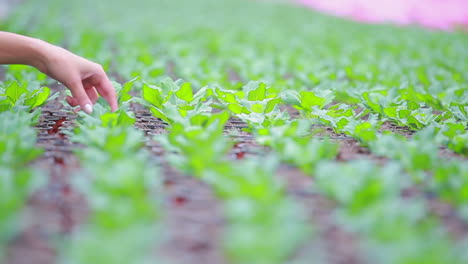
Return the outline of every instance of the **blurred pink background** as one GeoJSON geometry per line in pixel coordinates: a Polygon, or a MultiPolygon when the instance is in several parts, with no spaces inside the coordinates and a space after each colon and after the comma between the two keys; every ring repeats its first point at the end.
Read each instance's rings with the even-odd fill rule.
{"type": "Polygon", "coordinates": [[[358,21],[373,23],[393,23],[405,25],[410,24],[416,24],[431,28],[446,30],[450,30],[459,27],[467,28],[468,24],[468,0],[296,0],[300,3],[324,12],[339,16],[348,17],[358,21]]]}

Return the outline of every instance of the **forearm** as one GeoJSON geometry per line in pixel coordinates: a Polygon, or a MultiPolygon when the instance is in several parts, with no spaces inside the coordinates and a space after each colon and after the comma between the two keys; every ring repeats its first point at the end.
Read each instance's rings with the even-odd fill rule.
{"type": "Polygon", "coordinates": [[[18,35],[13,33],[5,32],[0,31],[0,64],[20,64],[29,65],[37,68],[41,70],[45,68],[45,64],[47,59],[47,52],[51,49],[51,45],[41,40],[24,36],[18,35]]]}

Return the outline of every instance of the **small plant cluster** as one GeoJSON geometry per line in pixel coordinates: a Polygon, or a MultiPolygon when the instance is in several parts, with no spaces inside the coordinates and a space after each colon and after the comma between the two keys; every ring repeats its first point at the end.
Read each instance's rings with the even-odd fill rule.
{"type": "MultiPolygon", "coordinates": [[[[458,133],[460,128],[454,127],[450,131],[443,127],[443,121],[434,119],[425,125],[409,140],[395,132],[380,130],[385,122],[391,122],[372,109],[340,103],[329,106],[334,98],[326,93],[321,95],[311,92],[292,92],[278,96],[272,88],[270,99],[265,84],[251,83],[237,90],[225,91],[206,87],[201,89],[205,94],[199,105],[211,103],[214,107],[224,109],[220,113],[209,114],[208,109],[197,115],[186,115],[186,120],[170,121],[170,133],[157,138],[171,154],[167,157],[174,166],[211,184],[221,197],[231,204],[231,196],[236,196],[248,187],[240,175],[246,175],[247,167],[253,165],[222,161],[232,144],[223,135],[224,125],[231,115],[246,122],[260,144],[270,147],[275,153],[273,160],[277,163],[281,160],[297,167],[307,174],[315,177],[318,191],[344,205],[336,211],[339,215],[336,221],[343,222],[348,231],[366,235],[364,242],[369,259],[383,259],[389,263],[403,263],[414,259],[424,262],[434,258],[434,263],[452,262],[463,263],[462,253],[441,227],[441,223],[431,215],[430,210],[423,200],[415,199],[409,205],[400,195],[413,184],[420,185],[428,191],[441,192],[464,212],[464,192],[448,191],[463,188],[464,177],[461,171],[467,163],[454,159],[447,163],[439,158],[440,145],[446,143],[449,135],[458,133]],[[392,160],[390,164],[380,167],[371,161],[355,162],[345,165],[338,165],[333,161],[339,152],[338,145],[327,138],[313,136],[322,132],[312,130],[313,125],[324,125],[332,127],[335,133],[343,133],[356,139],[374,153],[392,160]],[[293,119],[278,107],[288,102],[300,112],[304,119],[293,119]],[[393,258],[389,252],[403,252],[393,258]],[[251,111],[253,106],[262,104],[257,111],[251,111]],[[277,100],[273,106],[268,107],[269,101],[277,100]],[[237,166],[242,166],[243,173],[237,172],[237,166]],[[435,243],[421,243],[428,239],[435,243]],[[413,245],[411,250],[404,250],[409,245],[413,245]],[[450,178],[445,176],[447,172],[452,173],[450,178]],[[259,109],[269,109],[263,114],[259,109]],[[436,168],[434,176],[429,171],[436,168]],[[336,175],[340,179],[334,180],[332,175],[336,175]],[[432,254],[420,254],[429,250],[432,254]],[[381,222],[383,216],[387,221],[381,222]],[[378,230],[388,230],[383,233],[378,230]]],[[[263,256],[259,250],[248,251],[235,242],[238,236],[228,231],[227,249],[233,260],[242,262],[249,261],[263,263],[262,256],[273,257],[267,260],[274,263],[283,261],[287,251],[279,251],[285,255],[275,255],[271,251],[263,256]]],[[[233,209],[227,211],[228,218],[234,226],[240,212],[233,209]]],[[[261,170],[252,168],[259,176],[245,176],[254,179],[262,175],[261,170]]],[[[266,181],[272,186],[263,188],[274,190],[274,182],[266,181]]],[[[261,185],[264,180],[259,178],[254,181],[261,185]]],[[[234,233],[242,234],[240,226],[234,233]]],[[[174,85],[174,92],[181,89],[174,85]]],[[[254,159],[254,162],[266,162],[254,159]]],[[[244,240],[243,245],[250,245],[244,240]]]]}
{"type": "MultiPolygon", "coordinates": [[[[154,242],[159,215],[155,193],[158,188],[159,182],[157,166],[153,166],[148,152],[143,149],[144,143],[144,136],[142,132],[133,127],[135,120],[132,113],[124,110],[128,106],[128,102],[121,102],[121,109],[113,113],[101,102],[95,105],[92,115],[80,113],[80,118],[74,131],[67,132],[73,142],[81,143],[85,147],[76,151],[84,171],[76,177],[75,185],[88,199],[92,212],[87,224],[80,229],[72,238],[64,256],[64,262],[69,263],[144,263],[148,260],[150,249],[154,242]]],[[[121,97],[125,99],[125,90],[131,86],[131,82],[119,88],[121,97]]]]}
{"type": "Polygon", "coordinates": [[[423,198],[414,198],[410,202],[400,194],[410,186],[410,177],[403,172],[400,164],[392,162],[382,167],[377,166],[374,162],[363,160],[345,164],[321,163],[316,170],[315,179],[319,189],[326,196],[337,201],[338,205],[335,211],[337,215],[337,221],[347,230],[354,233],[364,234],[361,244],[362,250],[366,252],[370,260],[375,260],[381,263],[406,263],[414,261],[418,263],[464,263],[463,245],[456,245],[442,228],[438,219],[432,215],[423,198]]]}
{"type": "Polygon", "coordinates": [[[279,155],[281,160],[299,168],[307,175],[312,175],[315,170],[315,166],[319,163],[325,160],[334,160],[338,153],[338,145],[327,138],[323,138],[313,137],[313,132],[309,121],[303,120],[294,120],[280,126],[276,126],[265,129],[265,128],[256,130],[256,137],[258,142],[263,145],[270,147],[279,155]]]}
{"type": "Polygon", "coordinates": [[[44,176],[40,171],[30,168],[29,164],[43,153],[43,150],[36,147],[36,132],[33,126],[37,123],[40,111],[37,107],[43,104],[48,98],[48,88],[33,87],[29,86],[25,87],[15,81],[4,83],[5,87],[0,87],[0,191],[1,195],[0,204],[0,244],[0,261],[2,261],[4,248],[8,241],[14,237],[21,228],[19,218],[29,196],[44,183],[44,176]]]}
{"type": "MultiPolygon", "coordinates": [[[[171,126],[168,134],[157,136],[156,140],[162,143],[169,154],[168,159],[172,165],[187,174],[193,175],[210,184],[218,195],[224,201],[228,227],[226,233],[225,248],[234,263],[282,263],[301,240],[306,230],[299,207],[286,197],[282,186],[273,177],[278,160],[273,158],[267,159],[255,159],[250,161],[234,162],[226,159],[227,152],[232,148],[233,143],[224,136],[224,126],[230,116],[226,110],[215,114],[204,111],[197,113],[187,114],[183,116],[179,114],[177,119],[169,119],[171,126]],[[264,166],[267,161],[269,166],[264,166]]],[[[179,86],[175,85],[172,92],[176,97],[180,95],[179,91],[191,86],[185,82],[179,86]]],[[[143,96],[148,95],[148,90],[143,90],[143,96]]],[[[190,89],[186,94],[193,94],[190,89]]],[[[208,102],[200,102],[201,106],[208,102]]],[[[160,113],[156,112],[158,118],[160,113]]]]}
{"type": "Polygon", "coordinates": [[[38,83],[20,83],[15,80],[13,81],[9,81],[0,86],[0,111],[15,110],[31,111],[32,110],[43,105],[47,102],[53,99],[57,95],[51,96],[51,90],[47,87],[40,87],[38,83]]]}

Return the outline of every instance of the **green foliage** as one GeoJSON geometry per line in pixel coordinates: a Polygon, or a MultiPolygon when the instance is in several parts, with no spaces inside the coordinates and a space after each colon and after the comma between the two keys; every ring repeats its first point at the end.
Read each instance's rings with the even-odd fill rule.
{"type": "Polygon", "coordinates": [[[85,150],[81,159],[86,167],[89,174],[94,177],[87,179],[80,178],[76,180],[76,184],[84,194],[88,194],[89,200],[93,208],[93,214],[91,222],[104,229],[115,230],[123,229],[137,224],[152,225],[158,216],[155,205],[156,201],[152,199],[152,193],[158,185],[158,181],[155,175],[158,172],[156,168],[146,163],[150,160],[145,152],[135,153],[131,156],[116,158],[108,154],[104,151],[100,152],[92,148],[85,150]],[[109,164],[114,164],[110,168],[109,164]]]}
{"type": "Polygon", "coordinates": [[[420,180],[424,177],[424,172],[433,168],[440,163],[440,158],[438,154],[439,146],[434,143],[435,131],[431,126],[415,134],[412,140],[407,140],[402,136],[390,134],[382,135],[375,141],[370,144],[370,148],[373,153],[400,161],[403,167],[417,179],[420,180]]]}
{"type": "Polygon", "coordinates": [[[71,247],[65,253],[63,257],[62,263],[69,264],[100,263],[129,264],[127,263],[143,264],[151,260],[145,253],[151,250],[150,245],[154,243],[154,237],[148,235],[152,230],[153,226],[130,226],[120,232],[115,232],[104,229],[96,228],[92,228],[76,233],[72,238],[71,247]]]}
{"type": "Polygon", "coordinates": [[[10,112],[8,111],[0,113],[0,165],[8,167],[12,169],[21,169],[24,165],[38,157],[43,151],[35,147],[36,141],[36,131],[31,126],[31,119],[34,115],[23,112],[10,112]]]}
{"type": "MultiPolygon", "coordinates": [[[[155,187],[153,161],[143,148],[145,138],[141,132],[133,127],[135,120],[128,107],[136,102],[144,105],[158,118],[169,124],[168,134],[157,139],[166,150],[163,159],[167,158],[173,166],[210,184],[223,201],[228,229],[223,242],[232,263],[274,263],[295,262],[289,258],[295,251],[303,225],[295,221],[301,214],[280,183],[274,180],[273,165],[260,158],[252,162],[231,162],[226,156],[233,143],[223,135],[223,127],[230,115],[245,122],[258,143],[273,149],[277,159],[299,168],[314,178],[313,190],[338,203],[329,220],[355,234],[364,263],[467,263],[461,242],[448,239],[443,224],[431,214],[431,210],[419,196],[403,199],[401,195],[409,185],[423,193],[428,192],[452,206],[454,211],[466,218],[466,170],[468,110],[468,54],[466,33],[458,32],[439,32],[388,25],[363,25],[325,16],[286,4],[268,1],[216,0],[61,1],[45,0],[41,1],[25,1],[5,23],[5,30],[37,37],[67,48],[103,65],[111,77],[134,79],[122,85],[114,83],[122,110],[110,114],[100,98],[92,115],[81,114],[71,138],[82,145],[77,152],[84,169],[82,189],[89,199],[92,212],[90,224],[83,227],[83,235],[72,242],[71,261],[78,263],[135,263],[147,253],[140,227],[158,219],[160,213],[151,199],[155,187]],[[370,150],[370,157],[378,159],[382,166],[366,161],[348,162],[334,161],[338,145],[327,139],[321,139],[310,125],[331,128],[338,137],[351,137],[370,150]],[[142,98],[132,96],[141,89],[142,98]]],[[[0,112],[8,110],[31,110],[43,104],[50,91],[35,84],[49,85],[50,80],[31,67],[14,65],[6,67],[5,82],[0,89],[0,112]]],[[[2,136],[3,163],[16,169],[38,155],[38,150],[28,150],[26,142],[33,145],[31,131],[21,136],[18,128],[12,125],[8,136],[2,136]]],[[[36,110],[28,126],[38,118],[36,110]]],[[[313,241],[311,246],[320,245],[322,241],[313,241]]]]}
{"type": "Polygon", "coordinates": [[[301,91],[294,94],[296,104],[293,104],[296,108],[307,115],[314,108],[323,109],[327,105],[331,103],[334,97],[333,93],[329,91],[321,92],[321,94],[317,94],[317,92],[311,91],[301,91]]]}
{"type": "MultiPolygon", "coordinates": [[[[144,142],[144,137],[142,132],[131,128],[135,120],[131,113],[121,109],[113,113],[108,112],[103,106],[96,104],[92,116],[85,113],[80,113],[81,119],[74,131],[63,132],[68,134],[73,141],[80,143],[104,152],[114,158],[123,158],[131,153],[135,152],[143,146],[144,142]]],[[[99,158],[99,153],[96,153],[96,158],[99,158]]]]}
{"type": "Polygon", "coordinates": [[[295,120],[288,124],[282,126],[274,127],[267,129],[260,129],[256,131],[257,137],[256,137],[259,143],[270,147],[279,155],[282,160],[296,166],[309,175],[313,173],[316,164],[321,161],[334,159],[338,153],[338,144],[331,142],[328,138],[322,139],[314,138],[310,127],[310,123],[304,120],[295,120]]]}
{"type": "Polygon", "coordinates": [[[56,96],[50,97],[51,92],[49,88],[45,87],[40,88],[32,84],[21,84],[16,81],[6,82],[5,88],[0,87],[0,111],[4,111],[15,107],[19,108],[23,108],[27,110],[31,110],[37,107],[44,105],[48,101],[52,100],[56,96]]]}
{"type": "Polygon", "coordinates": [[[134,101],[134,99],[130,93],[132,90],[135,83],[140,80],[140,77],[136,77],[131,80],[126,82],[122,85],[118,84],[120,83],[113,82],[113,85],[115,89],[118,96],[118,104],[121,105],[130,102],[134,101]]]}
{"type": "MultiPolygon", "coordinates": [[[[87,147],[75,151],[80,159],[84,174],[75,178],[75,184],[88,198],[92,211],[88,224],[82,228],[81,232],[68,243],[62,257],[64,263],[85,263],[97,261],[104,263],[144,263],[148,257],[148,250],[153,240],[148,234],[154,233],[155,223],[159,217],[157,200],[153,197],[159,185],[158,170],[151,164],[149,154],[143,149],[144,141],[143,132],[134,128],[135,119],[131,113],[122,108],[112,113],[105,107],[99,103],[94,108],[92,115],[81,113],[76,129],[72,132],[67,132],[72,140],[87,147]],[[106,243],[104,247],[95,247],[101,243],[106,243]],[[125,242],[120,242],[118,238],[124,238],[125,242]]],[[[123,96],[130,91],[128,82],[120,92],[123,96]]]]}
{"type": "Polygon", "coordinates": [[[382,168],[368,161],[358,161],[347,164],[339,165],[331,163],[325,163],[318,166],[316,177],[316,182],[327,196],[335,199],[338,203],[337,213],[339,214],[340,220],[350,231],[359,232],[367,235],[363,242],[372,259],[378,259],[380,263],[461,263],[447,234],[438,227],[437,220],[427,214],[423,201],[414,199],[409,202],[400,196],[401,191],[409,184],[408,178],[402,172],[398,165],[391,163],[382,168]]]}
{"type": "Polygon", "coordinates": [[[232,146],[232,143],[227,141],[223,134],[224,125],[229,117],[227,111],[209,116],[202,115],[194,116],[190,119],[191,125],[187,126],[180,123],[174,123],[169,134],[161,135],[156,138],[171,154],[168,157],[169,161],[175,166],[181,169],[185,172],[200,176],[203,171],[209,168],[216,167],[218,163],[232,146]]]}
{"type": "Polygon", "coordinates": [[[449,148],[455,152],[463,155],[468,156],[468,133],[466,129],[466,126],[461,123],[446,123],[446,125],[441,128],[441,134],[443,135],[445,143],[449,148]]]}
{"type": "Polygon", "coordinates": [[[228,162],[224,157],[232,145],[223,135],[223,127],[229,116],[225,111],[208,117],[204,115],[192,117],[190,127],[179,123],[173,123],[169,134],[156,137],[170,154],[168,158],[172,165],[186,173],[195,175],[211,185],[217,193],[225,202],[226,215],[229,221],[227,233],[229,238],[225,243],[226,250],[235,263],[282,263],[289,255],[303,236],[305,229],[302,218],[298,217],[300,211],[294,203],[284,197],[282,188],[272,177],[277,163],[275,159],[265,160],[254,160],[249,162],[237,163],[228,162]]]}
{"type": "Polygon", "coordinates": [[[342,165],[327,163],[320,164],[316,172],[315,179],[325,193],[342,204],[347,211],[352,215],[359,215],[362,211],[388,197],[397,196],[399,192],[404,186],[408,186],[408,180],[403,180],[395,176],[400,174],[400,168],[394,164],[381,169],[369,161],[357,161],[350,164],[342,165]],[[340,181],[340,185],[335,183],[340,181]]]}
{"type": "Polygon", "coordinates": [[[28,164],[39,156],[43,151],[35,146],[36,142],[36,132],[31,126],[33,114],[20,111],[16,112],[5,111],[0,113],[0,231],[0,260],[2,260],[2,252],[7,241],[13,237],[20,228],[18,218],[21,211],[30,195],[42,185],[44,179],[39,170],[33,170],[28,168],[28,164]]]}
{"type": "Polygon", "coordinates": [[[190,83],[175,82],[170,79],[165,79],[158,85],[153,85],[146,83],[143,84],[142,93],[142,97],[149,105],[151,111],[155,117],[157,117],[170,124],[175,122],[184,123],[183,121],[191,118],[196,115],[207,114],[211,112],[210,101],[205,101],[207,94],[207,89],[201,89],[195,94],[194,94],[190,83]]]}
{"type": "Polygon", "coordinates": [[[225,209],[228,222],[227,234],[229,238],[225,243],[226,250],[234,263],[283,263],[310,230],[305,227],[304,217],[300,212],[301,208],[283,195],[284,191],[280,184],[273,177],[278,161],[271,157],[264,159],[255,159],[248,161],[234,163],[222,162],[215,166],[203,171],[203,179],[211,184],[219,195],[225,202],[225,209]]]}
{"type": "Polygon", "coordinates": [[[280,110],[279,106],[282,101],[277,89],[268,86],[264,83],[260,82],[250,82],[241,88],[243,89],[239,91],[226,90],[217,87],[214,94],[216,99],[221,101],[226,108],[237,117],[248,123],[250,127],[256,128],[265,127],[269,127],[282,124],[289,120],[289,116],[287,113],[280,110]]]}
{"type": "Polygon", "coordinates": [[[47,76],[45,74],[30,66],[24,65],[9,65],[6,69],[6,80],[9,81],[23,80],[32,81],[38,81],[42,82],[46,80],[47,76]]]}

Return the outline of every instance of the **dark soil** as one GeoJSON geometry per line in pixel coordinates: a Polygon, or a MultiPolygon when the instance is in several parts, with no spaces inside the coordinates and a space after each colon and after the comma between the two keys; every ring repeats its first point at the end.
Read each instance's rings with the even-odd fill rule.
{"type": "Polygon", "coordinates": [[[388,121],[384,123],[380,129],[380,131],[390,131],[396,134],[398,134],[406,137],[409,138],[416,132],[406,127],[398,126],[388,121]]]}

